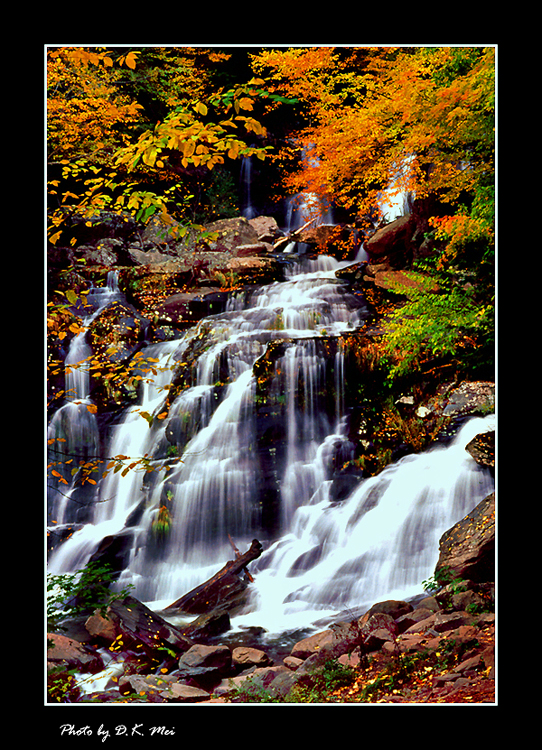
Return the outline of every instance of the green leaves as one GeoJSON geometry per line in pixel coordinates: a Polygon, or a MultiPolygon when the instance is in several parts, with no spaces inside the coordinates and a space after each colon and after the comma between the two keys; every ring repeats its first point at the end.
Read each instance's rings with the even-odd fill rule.
{"type": "Polygon", "coordinates": [[[98,607],[103,613],[113,601],[125,598],[132,586],[127,586],[117,593],[111,593],[110,587],[117,577],[110,565],[97,562],[90,562],[81,570],[75,573],[54,575],[47,574],[47,624],[48,632],[55,632],[62,629],[63,620],[91,612],[98,607]]]}

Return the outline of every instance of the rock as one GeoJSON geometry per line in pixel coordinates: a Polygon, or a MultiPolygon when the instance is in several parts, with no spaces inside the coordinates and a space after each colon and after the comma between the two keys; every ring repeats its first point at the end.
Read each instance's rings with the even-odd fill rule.
{"type": "Polygon", "coordinates": [[[455,672],[460,673],[471,670],[475,670],[480,666],[482,662],[482,657],[480,653],[474,656],[463,661],[455,667],[455,672]]]}
{"type": "Polygon", "coordinates": [[[118,362],[127,358],[132,355],[142,340],[144,328],[149,323],[129,305],[117,301],[103,309],[90,323],[87,335],[88,340],[96,357],[105,362],[118,362]]]}
{"type": "Polygon", "coordinates": [[[288,656],[283,659],[283,664],[288,668],[293,671],[297,670],[303,663],[303,659],[296,657],[292,656],[288,656]]]}
{"type": "Polygon", "coordinates": [[[101,671],[104,667],[103,661],[99,655],[87,647],[75,640],[66,636],[59,634],[47,633],[47,671],[60,668],[73,669],[83,672],[95,673],[101,671]]]}
{"type": "Polygon", "coordinates": [[[416,634],[423,633],[434,626],[433,625],[436,617],[436,613],[432,613],[425,618],[415,623],[406,629],[404,632],[406,635],[411,634],[416,634]]]}
{"type": "Polygon", "coordinates": [[[168,263],[173,268],[180,268],[181,265],[178,260],[173,259],[170,255],[165,254],[153,249],[154,250],[145,251],[135,247],[136,246],[130,246],[127,251],[128,255],[134,264],[134,265],[149,266],[156,266],[168,263]]]}
{"type": "Polygon", "coordinates": [[[190,686],[180,683],[173,683],[168,690],[162,693],[163,696],[169,700],[175,700],[179,702],[200,702],[208,700],[210,697],[210,693],[200,688],[190,686]]]}
{"type": "Polygon", "coordinates": [[[150,694],[157,694],[161,692],[168,683],[164,680],[161,680],[154,675],[141,675],[132,674],[119,677],[118,686],[121,694],[126,695],[132,693],[148,696],[150,694]]]}
{"type": "Polygon", "coordinates": [[[203,288],[196,292],[179,293],[172,295],[156,306],[154,310],[159,322],[170,324],[179,327],[194,325],[200,319],[209,315],[221,313],[225,310],[228,297],[227,293],[219,291],[215,288],[203,288]]]}
{"type": "Polygon", "coordinates": [[[118,634],[116,627],[112,620],[107,617],[102,616],[98,609],[95,613],[88,618],[85,623],[85,627],[89,633],[93,636],[109,642],[113,642],[118,634]]]}
{"type": "Polygon", "coordinates": [[[477,435],[467,445],[465,449],[475,460],[479,465],[493,469],[495,466],[495,432],[491,431],[477,435]]]}
{"type": "Polygon", "coordinates": [[[119,242],[121,246],[123,244],[119,240],[104,239],[98,243],[97,247],[90,245],[77,245],[71,252],[72,262],[83,262],[89,266],[104,266],[109,267],[117,264],[119,260],[119,254],[115,252],[113,242],[119,242]]]}
{"type": "Polygon", "coordinates": [[[373,615],[379,613],[390,615],[393,620],[394,620],[408,613],[412,612],[413,608],[411,604],[404,601],[390,600],[386,600],[381,602],[375,603],[361,619],[359,624],[364,624],[373,615]]]}
{"type": "MultiPolygon", "coordinates": [[[[358,621],[359,631],[359,638],[363,645],[364,650],[371,651],[379,648],[387,641],[394,641],[399,633],[393,616],[384,612],[369,612],[358,621]]],[[[382,603],[374,606],[382,606],[389,603],[382,603]]],[[[392,604],[398,604],[396,601],[392,604]]]]}
{"type": "Polygon", "coordinates": [[[282,268],[279,262],[275,258],[269,257],[251,257],[233,258],[221,269],[223,273],[235,273],[242,283],[259,284],[265,284],[282,279],[282,268]]]}
{"type": "Polygon", "coordinates": [[[213,612],[202,614],[195,620],[188,625],[182,628],[183,634],[195,641],[201,640],[205,641],[208,638],[216,636],[228,631],[231,627],[231,623],[229,613],[220,611],[218,612],[213,612]]]}
{"type": "Polygon", "coordinates": [[[329,629],[320,632],[301,640],[294,645],[291,651],[291,656],[304,660],[316,653],[322,650],[325,646],[330,645],[334,642],[334,635],[333,630],[329,629]]]}
{"type": "Polygon", "coordinates": [[[387,267],[398,268],[402,268],[408,265],[409,247],[409,240],[413,229],[410,216],[404,216],[395,220],[376,231],[365,243],[365,248],[367,252],[371,263],[386,263],[387,267]]]}
{"type": "Polygon", "coordinates": [[[439,557],[435,570],[435,575],[446,572],[453,578],[470,579],[475,582],[489,582],[495,580],[495,494],[494,492],[477,505],[475,509],[441,536],[439,544],[439,557]]]}
{"type": "Polygon", "coordinates": [[[205,232],[216,233],[217,235],[216,239],[210,238],[206,240],[209,249],[213,251],[226,252],[232,252],[240,245],[244,245],[257,243],[259,239],[258,233],[245,217],[235,217],[237,218],[223,219],[204,225],[205,232]]]}
{"type": "Polygon", "coordinates": [[[283,235],[283,233],[280,229],[275,218],[267,216],[259,216],[249,219],[249,224],[256,232],[259,240],[262,242],[272,243],[274,240],[283,235]]]}
{"type": "Polygon", "coordinates": [[[460,626],[469,625],[474,618],[466,612],[462,611],[448,613],[440,612],[435,615],[434,621],[432,627],[437,633],[442,633],[459,628],[460,626]]]}
{"type": "Polygon", "coordinates": [[[234,667],[241,667],[245,668],[249,666],[264,667],[272,664],[270,657],[263,651],[259,649],[248,647],[235,647],[232,652],[232,663],[234,667]]]}
{"type": "Polygon", "coordinates": [[[435,612],[439,610],[439,604],[434,596],[425,597],[418,602],[417,608],[420,608],[430,610],[431,612],[435,612]]]}
{"type": "Polygon", "coordinates": [[[211,668],[216,669],[225,674],[230,672],[232,661],[232,654],[229,648],[224,645],[210,645],[194,644],[179,658],[179,668],[183,669],[187,667],[194,668],[211,668]]]}
{"type": "Polygon", "coordinates": [[[225,645],[212,646],[197,644],[180,657],[176,674],[180,681],[193,685],[204,690],[211,690],[219,684],[224,677],[231,674],[232,664],[232,655],[230,649],[225,645]]]}
{"type": "Polygon", "coordinates": [[[406,631],[412,626],[430,617],[434,612],[425,608],[419,607],[408,613],[403,615],[396,619],[395,623],[398,631],[400,634],[406,631]]]}
{"type": "Polygon", "coordinates": [[[244,257],[253,257],[264,256],[270,253],[273,248],[269,243],[261,242],[256,243],[239,245],[234,250],[235,256],[239,258],[244,257]]]}
{"type": "Polygon", "coordinates": [[[251,693],[260,695],[264,691],[272,697],[278,698],[285,697],[290,691],[297,681],[297,675],[285,666],[273,666],[271,667],[257,668],[249,674],[245,675],[241,675],[229,681],[231,685],[230,689],[242,689],[244,693],[250,695],[251,693]]]}
{"type": "Polygon", "coordinates": [[[424,419],[431,415],[433,411],[429,408],[424,406],[420,406],[416,411],[416,415],[421,418],[424,419]]]}
{"type": "Polygon", "coordinates": [[[452,390],[448,396],[446,404],[442,412],[444,416],[462,416],[474,414],[486,414],[494,411],[495,403],[495,384],[491,382],[480,381],[470,382],[462,382],[457,388],[452,390]]]}

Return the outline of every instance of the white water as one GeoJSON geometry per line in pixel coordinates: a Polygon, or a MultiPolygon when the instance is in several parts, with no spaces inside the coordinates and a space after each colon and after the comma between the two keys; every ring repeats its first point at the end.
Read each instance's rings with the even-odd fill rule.
{"type": "Polygon", "coordinates": [[[49,450],[48,461],[56,463],[56,468],[65,481],[51,474],[48,484],[48,502],[50,514],[58,526],[72,522],[74,518],[75,501],[73,495],[78,479],[77,475],[72,476],[71,469],[81,460],[98,456],[101,448],[96,415],[88,409],[94,405],[90,395],[90,383],[88,359],[93,353],[87,341],[87,330],[92,321],[109,305],[120,298],[116,274],[110,271],[105,287],[90,289],[87,298],[87,313],[81,321],[81,331],[72,339],[65,361],[65,404],[56,411],[48,426],[47,435],[48,441],[56,441],[49,450]],[[63,462],[72,456],[72,461],[69,465],[63,462]]]}
{"type": "Polygon", "coordinates": [[[128,562],[118,585],[134,584],[134,595],[158,610],[213,575],[232,555],[228,534],[243,551],[253,539],[265,537],[258,487],[260,468],[255,437],[256,387],[252,366],[274,340],[289,342],[276,364],[270,392],[284,404],[285,460],[279,481],[281,535],[254,565],[255,575],[253,611],[234,620],[236,626],[255,624],[274,632],[308,625],[327,613],[389,597],[400,598],[420,592],[421,581],[432,574],[438,553],[438,537],[493,490],[492,480],[464,451],[468,436],[487,429],[488,421],[468,422],[453,445],[403,459],[374,478],[365,480],[342,504],[330,502],[332,456],[350,454],[344,403],[344,363],[340,345],[334,358],[334,383],[324,381],[326,359],[316,342],[321,336],[337,336],[362,324],[365,312],[333,274],[341,264],[331,258],[321,257],[292,266],[287,280],[230,300],[228,312],[205,319],[181,340],[148,346],[142,355],[159,359],[157,376],[143,387],[139,405],[129,408],[106,449],[108,456],[150,457],[156,470],[149,478],[143,472],[111,473],[97,486],[92,519],[57,550],[49,562],[49,572],[69,572],[82,567],[107,535],[121,533],[134,510],[144,505],[128,562]],[[204,345],[186,383],[171,405],[166,419],[154,419],[151,429],[140,413],[163,414],[167,386],[175,368],[201,340],[204,345]],[[152,524],[161,506],[167,506],[173,524],[166,544],[159,549],[152,543],[152,524]],[[333,386],[335,395],[334,414],[324,413],[321,393],[333,386]],[[167,461],[170,446],[181,446],[180,461],[167,461]]]}
{"type": "Polygon", "coordinates": [[[439,555],[439,540],[443,533],[460,520],[494,489],[490,474],[480,468],[465,450],[466,444],[477,434],[494,428],[494,414],[486,418],[473,418],[465,424],[451,445],[436,447],[423,453],[409,456],[386,468],[380,475],[361,481],[359,487],[342,503],[334,504],[316,494],[310,503],[297,510],[289,533],[276,542],[255,564],[254,612],[236,619],[236,626],[260,625],[273,633],[305,626],[340,609],[359,609],[384,599],[406,599],[422,592],[421,582],[432,576],[439,555]]]}
{"type": "Polygon", "coordinates": [[[242,158],[240,176],[241,188],[241,192],[243,204],[242,214],[246,219],[251,219],[258,215],[252,203],[252,156],[242,158]]]}

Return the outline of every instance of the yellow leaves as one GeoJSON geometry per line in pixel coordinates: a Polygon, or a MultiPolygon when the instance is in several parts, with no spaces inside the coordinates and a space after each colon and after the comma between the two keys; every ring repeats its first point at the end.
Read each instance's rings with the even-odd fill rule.
{"type": "Polygon", "coordinates": [[[127,54],[128,55],[122,56],[118,59],[119,65],[127,64],[125,65],[134,71],[136,67],[137,57],[140,53],[135,51],[132,51],[127,54]]]}
{"type": "Polygon", "coordinates": [[[237,112],[241,109],[249,111],[253,111],[253,104],[254,104],[253,100],[247,97],[243,97],[236,101],[234,106],[237,112]]]}
{"type": "Polygon", "coordinates": [[[239,115],[234,119],[244,122],[245,128],[248,132],[253,132],[258,135],[266,135],[266,130],[264,126],[258,121],[251,117],[247,117],[239,115]]]}
{"type": "Polygon", "coordinates": [[[204,103],[200,102],[196,102],[194,106],[194,110],[199,114],[205,117],[208,113],[208,108],[204,103]]]}

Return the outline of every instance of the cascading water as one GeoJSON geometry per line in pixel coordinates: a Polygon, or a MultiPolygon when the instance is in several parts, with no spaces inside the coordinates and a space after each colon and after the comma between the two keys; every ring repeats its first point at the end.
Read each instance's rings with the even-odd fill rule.
{"type": "Polygon", "coordinates": [[[365,480],[341,503],[333,503],[324,495],[315,494],[309,503],[297,509],[290,531],[269,548],[255,564],[254,612],[238,619],[238,625],[266,624],[272,632],[293,629],[349,608],[358,611],[384,598],[407,599],[421,593],[421,582],[432,575],[437,562],[440,536],[495,489],[491,473],[480,468],[465,450],[466,444],[477,434],[494,428],[494,414],[484,418],[472,418],[463,426],[450,446],[438,446],[420,454],[410,455],[389,466],[379,475],[365,480]]]}
{"type": "Polygon", "coordinates": [[[72,468],[78,461],[99,455],[99,437],[97,421],[92,409],[93,403],[90,397],[88,360],[92,352],[87,340],[87,328],[101,311],[121,297],[118,287],[116,273],[109,272],[106,287],[89,289],[85,311],[91,310],[82,316],[81,330],[72,340],[65,361],[65,404],[55,412],[49,424],[47,433],[48,443],[51,447],[48,457],[48,462],[57,466],[48,486],[48,518],[57,525],[57,530],[64,525],[76,521],[85,507],[76,500],[78,476],[72,474],[72,468]],[[67,464],[68,456],[72,461],[67,464]]]}
{"type": "MultiPolygon", "coordinates": [[[[140,353],[157,361],[156,376],[142,386],[139,404],[129,408],[113,433],[106,455],[147,456],[155,472],[110,473],[96,486],[91,518],[50,556],[50,572],[69,572],[83,566],[106,536],[129,532],[130,549],[119,585],[133,584],[135,596],[157,610],[209,578],[232,556],[229,535],[245,550],[253,538],[263,540],[266,551],[255,564],[253,611],[235,618],[235,624],[256,624],[274,632],[308,625],[326,613],[371,602],[377,598],[406,596],[420,591],[420,582],[433,573],[440,535],[492,491],[492,479],[463,450],[468,436],[487,429],[488,421],[470,421],[452,445],[402,459],[374,478],[363,480],[347,498],[338,502],[333,491],[333,463],[353,459],[353,445],[348,441],[344,391],[345,378],[342,336],[363,324],[367,309],[334,274],[343,264],[329,257],[292,263],[287,280],[232,297],[225,312],[203,320],[178,340],[149,345],[140,353]],[[164,512],[169,532],[158,539],[156,521],[164,512]],[[270,501],[268,484],[277,489],[270,501]],[[151,426],[141,413],[153,415],[151,426]]],[[[57,437],[62,416],[58,411],[50,424],[57,437]]],[[[74,437],[65,450],[80,450],[74,437]]],[[[52,499],[52,515],[58,512],[57,498],[52,499]]]]}
{"type": "Polygon", "coordinates": [[[241,196],[243,205],[242,210],[242,214],[246,219],[251,219],[258,215],[252,203],[252,156],[247,156],[242,159],[240,172],[241,196]]]}

